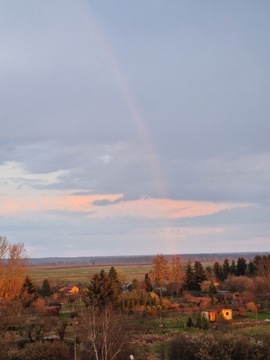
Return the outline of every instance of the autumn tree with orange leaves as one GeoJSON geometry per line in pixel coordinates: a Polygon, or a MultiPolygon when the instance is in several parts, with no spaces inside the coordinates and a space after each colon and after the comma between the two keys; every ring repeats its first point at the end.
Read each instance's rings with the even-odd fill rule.
{"type": "Polygon", "coordinates": [[[167,260],[164,255],[161,254],[157,254],[153,259],[153,265],[152,269],[150,273],[150,277],[153,284],[159,288],[160,296],[162,296],[162,288],[165,288],[168,283],[170,279],[170,271],[169,264],[167,260]]]}
{"type": "Polygon", "coordinates": [[[179,290],[182,288],[184,281],[185,276],[184,272],[179,256],[174,256],[172,259],[170,267],[170,271],[171,275],[170,278],[173,292],[175,292],[177,297],[178,297],[179,290]]]}
{"type": "Polygon", "coordinates": [[[0,236],[0,298],[6,300],[12,300],[19,296],[26,274],[25,270],[26,260],[26,251],[23,243],[19,243],[13,244],[9,243],[5,236],[0,236]]]}

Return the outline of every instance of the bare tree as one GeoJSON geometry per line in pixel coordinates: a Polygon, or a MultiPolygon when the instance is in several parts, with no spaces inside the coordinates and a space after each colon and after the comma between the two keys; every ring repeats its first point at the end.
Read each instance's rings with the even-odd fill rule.
{"type": "Polygon", "coordinates": [[[254,261],[255,264],[257,268],[257,275],[263,277],[268,278],[266,279],[270,278],[270,253],[269,255],[257,256],[255,256],[254,261]]]}
{"type": "Polygon", "coordinates": [[[90,360],[111,360],[118,359],[120,353],[124,351],[127,344],[127,336],[123,329],[122,323],[123,319],[120,321],[119,317],[111,306],[107,306],[101,310],[93,304],[88,306],[83,317],[80,325],[83,347],[88,354],[90,360]]]}

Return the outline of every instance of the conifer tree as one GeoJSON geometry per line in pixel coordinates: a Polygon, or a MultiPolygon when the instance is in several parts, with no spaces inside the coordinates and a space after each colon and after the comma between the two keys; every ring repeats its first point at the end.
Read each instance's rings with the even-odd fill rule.
{"type": "Polygon", "coordinates": [[[190,261],[190,259],[185,269],[185,289],[189,291],[194,290],[194,272],[193,267],[190,261]]]}
{"type": "Polygon", "coordinates": [[[224,281],[224,272],[223,267],[218,263],[220,262],[215,262],[213,266],[213,270],[217,280],[222,281],[224,281]]]}
{"type": "Polygon", "coordinates": [[[45,278],[42,284],[41,294],[43,297],[47,297],[51,296],[52,292],[52,291],[49,281],[46,279],[45,278]]]}
{"type": "Polygon", "coordinates": [[[239,257],[237,261],[236,270],[236,275],[238,276],[242,276],[246,275],[247,269],[247,262],[245,258],[241,257],[239,257]]]}
{"type": "Polygon", "coordinates": [[[27,308],[31,306],[34,301],[37,300],[38,296],[38,294],[35,286],[29,276],[27,276],[23,284],[20,295],[20,298],[22,302],[23,307],[27,308]]]}
{"type": "Polygon", "coordinates": [[[194,266],[194,290],[201,290],[201,285],[204,280],[206,280],[206,277],[204,269],[201,262],[199,261],[195,261],[194,266]]]}
{"type": "Polygon", "coordinates": [[[248,276],[253,277],[255,276],[257,272],[257,268],[254,262],[254,260],[250,260],[248,264],[247,265],[247,272],[248,276]]]}
{"type": "Polygon", "coordinates": [[[230,272],[230,267],[229,260],[226,258],[223,263],[223,268],[222,266],[223,272],[223,278],[224,280],[227,279],[228,276],[230,272]]]}
{"type": "Polygon", "coordinates": [[[234,260],[232,260],[230,267],[230,275],[236,275],[237,269],[236,270],[236,265],[234,260]]]}
{"type": "Polygon", "coordinates": [[[109,306],[117,307],[119,304],[119,298],[121,291],[121,287],[117,277],[117,273],[114,268],[110,268],[109,274],[102,270],[98,273],[94,274],[89,286],[88,285],[88,290],[86,295],[84,301],[87,306],[91,305],[97,308],[102,311],[109,306]]]}
{"type": "Polygon", "coordinates": [[[147,273],[146,272],[144,281],[145,285],[145,288],[146,292],[152,292],[153,290],[153,288],[151,280],[149,276],[149,273],[147,273]]]}

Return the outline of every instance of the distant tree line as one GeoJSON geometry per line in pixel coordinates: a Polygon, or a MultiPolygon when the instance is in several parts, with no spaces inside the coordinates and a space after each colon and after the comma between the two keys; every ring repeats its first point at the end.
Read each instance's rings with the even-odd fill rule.
{"type": "Polygon", "coordinates": [[[158,290],[162,296],[162,290],[165,289],[176,295],[183,291],[201,291],[203,283],[207,280],[211,280],[210,290],[215,291],[213,287],[214,281],[223,282],[230,277],[242,277],[244,276],[250,278],[259,277],[270,280],[270,255],[258,255],[254,257],[254,259],[247,261],[244,257],[240,257],[236,260],[229,261],[226,257],[222,264],[217,261],[211,266],[204,267],[200,261],[195,261],[193,264],[190,260],[184,267],[181,263],[179,257],[173,257],[171,263],[169,263],[164,255],[157,255],[153,260],[153,264],[152,269],[149,274],[146,274],[145,280],[145,284],[147,291],[158,290]]]}
{"type": "Polygon", "coordinates": [[[220,262],[215,262],[213,266],[213,271],[217,280],[222,281],[226,280],[230,275],[237,276],[237,277],[242,276],[246,276],[251,277],[260,276],[270,278],[270,255],[264,255],[262,256],[255,256],[254,259],[248,262],[244,257],[239,257],[236,263],[233,259],[230,264],[227,258],[224,260],[223,264],[218,263],[220,262]]]}

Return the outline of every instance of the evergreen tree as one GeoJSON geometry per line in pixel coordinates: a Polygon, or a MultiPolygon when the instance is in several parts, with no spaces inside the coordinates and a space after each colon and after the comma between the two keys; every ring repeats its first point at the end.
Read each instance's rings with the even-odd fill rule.
{"type": "Polygon", "coordinates": [[[213,280],[214,276],[213,267],[208,265],[207,267],[206,265],[205,272],[207,280],[213,280]]]}
{"type": "Polygon", "coordinates": [[[153,290],[153,288],[151,280],[148,273],[147,274],[146,272],[144,281],[145,285],[145,288],[146,292],[152,292],[153,290]]]}
{"type": "Polygon", "coordinates": [[[185,286],[184,284],[185,289],[189,291],[194,290],[194,270],[192,265],[190,261],[190,259],[185,269],[185,286]]]}
{"type": "Polygon", "coordinates": [[[229,260],[226,258],[223,263],[223,277],[225,281],[229,275],[230,271],[230,267],[229,260]]]}
{"type": "Polygon", "coordinates": [[[230,275],[236,275],[237,274],[237,270],[236,265],[234,260],[232,260],[230,267],[230,275]]]}
{"type": "Polygon", "coordinates": [[[120,281],[119,281],[117,272],[115,268],[113,267],[111,267],[108,274],[110,284],[112,293],[111,298],[113,302],[114,303],[116,304],[118,302],[120,293],[122,292],[122,289],[120,281]]]}
{"type": "Polygon", "coordinates": [[[34,301],[37,300],[38,296],[38,294],[35,286],[29,276],[27,276],[23,284],[20,294],[20,299],[22,302],[23,307],[27,308],[31,306],[34,301]]]}
{"type": "Polygon", "coordinates": [[[42,284],[41,294],[43,297],[47,297],[51,296],[52,292],[52,291],[49,281],[46,279],[45,278],[42,284]]]}
{"type": "Polygon", "coordinates": [[[223,267],[218,263],[220,262],[215,262],[213,266],[213,270],[217,280],[222,281],[224,281],[224,274],[223,267]]]}
{"type": "Polygon", "coordinates": [[[245,258],[241,257],[239,257],[237,261],[236,270],[236,275],[238,276],[242,276],[246,275],[247,269],[247,262],[245,258]]]}
{"type": "Polygon", "coordinates": [[[199,261],[195,261],[194,266],[194,290],[196,290],[200,291],[201,289],[201,285],[204,280],[206,280],[206,277],[204,269],[201,262],[199,261]]]}
{"type": "Polygon", "coordinates": [[[87,293],[83,300],[88,307],[90,305],[102,311],[109,306],[118,307],[120,303],[120,299],[121,287],[117,277],[117,274],[114,268],[111,268],[109,274],[102,270],[98,273],[94,274],[89,286],[88,287],[87,293]]]}
{"type": "Polygon", "coordinates": [[[255,264],[253,260],[250,260],[247,266],[247,272],[248,276],[253,277],[257,274],[257,266],[255,264]]]}

